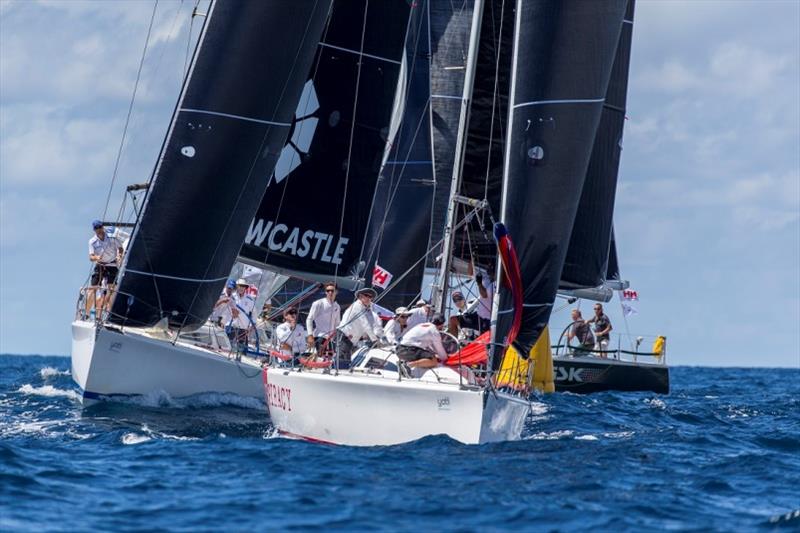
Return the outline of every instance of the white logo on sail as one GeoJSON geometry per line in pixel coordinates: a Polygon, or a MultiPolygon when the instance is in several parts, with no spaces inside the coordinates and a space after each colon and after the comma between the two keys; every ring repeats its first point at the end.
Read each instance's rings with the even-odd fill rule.
{"type": "Polygon", "coordinates": [[[308,80],[305,85],[294,117],[290,139],[282,150],[274,170],[274,177],[276,184],[280,182],[301,164],[309,149],[318,123],[318,117],[311,116],[319,109],[318,98],[314,87],[313,80],[308,80]]]}

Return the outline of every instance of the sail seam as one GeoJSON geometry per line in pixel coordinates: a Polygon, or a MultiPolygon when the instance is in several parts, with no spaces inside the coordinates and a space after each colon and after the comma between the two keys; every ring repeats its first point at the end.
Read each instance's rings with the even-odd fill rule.
{"type": "Polygon", "coordinates": [[[514,105],[514,109],[529,106],[552,104],[586,103],[595,103],[604,102],[606,98],[596,98],[594,99],[569,99],[547,100],[542,100],[519,103],[514,105]]]}
{"type": "Polygon", "coordinates": [[[342,47],[337,46],[322,42],[318,44],[323,47],[326,47],[355,54],[362,57],[366,57],[400,65],[402,61],[399,61],[358,51],[342,47]]]}
{"type": "Polygon", "coordinates": [[[219,116],[246,121],[259,123],[274,126],[289,127],[292,123],[287,123],[263,120],[239,115],[225,113],[212,111],[188,108],[182,108],[178,111],[183,112],[205,114],[216,116],[219,116]]]}
{"type": "Polygon", "coordinates": [[[228,276],[212,279],[201,279],[180,277],[146,272],[135,270],[128,268],[126,272],[149,276],[166,279],[204,283],[218,282],[223,280],[227,280],[228,276]]]}

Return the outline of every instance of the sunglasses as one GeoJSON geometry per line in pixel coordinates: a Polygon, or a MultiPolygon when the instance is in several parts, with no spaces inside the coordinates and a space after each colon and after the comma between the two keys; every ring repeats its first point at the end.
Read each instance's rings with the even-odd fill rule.
{"type": "Polygon", "coordinates": [[[286,314],[289,315],[297,315],[297,312],[295,311],[287,311],[286,314]]]}
{"type": "Polygon", "coordinates": [[[325,292],[327,293],[331,293],[335,292],[335,289],[326,289],[325,292]]]}

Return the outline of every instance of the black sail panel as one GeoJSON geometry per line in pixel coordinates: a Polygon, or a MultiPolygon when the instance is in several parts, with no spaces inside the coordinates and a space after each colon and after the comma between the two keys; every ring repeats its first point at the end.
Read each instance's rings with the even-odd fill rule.
{"type": "Polygon", "coordinates": [[[606,276],[606,280],[621,280],[621,276],[619,267],[616,243],[614,231],[612,226],[608,260],[606,276]]]}
{"type": "Polygon", "coordinates": [[[375,276],[373,285],[380,294],[380,305],[390,309],[409,304],[421,292],[425,265],[425,255],[431,230],[431,212],[434,190],[431,152],[429,102],[429,52],[427,0],[421,0],[412,12],[406,44],[406,77],[397,112],[402,122],[393,138],[390,151],[378,181],[365,249],[365,260],[368,273],[377,265],[381,272],[375,276]],[[380,278],[382,272],[390,274],[391,278],[380,278]]]}
{"type": "Polygon", "coordinates": [[[132,237],[110,320],[127,325],[152,325],[167,316],[172,327],[193,327],[204,323],[220,293],[289,132],[291,120],[330,8],[330,0],[300,0],[293,2],[255,2],[244,0],[213,2],[152,180],[142,214],[132,237]]]}
{"type": "Polygon", "coordinates": [[[601,285],[605,279],[609,254],[609,246],[618,173],[622,148],[622,140],[625,116],[634,9],[634,0],[629,0],[625,19],[620,36],[610,80],[579,205],[561,278],[560,288],[567,289],[594,287],[601,285]]]}
{"type": "Polygon", "coordinates": [[[292,132],[259,208],[246,233],[240,255],[245,261],[292,273],[302,277],[324,278],[357,277],[365,274],[361,253],[376,185],[385,151],[411,7],[405,0],[370,2],[363,0],[336,0],[333,5],[329,27],[320,45],[296,113],[292,132]]]}
{"type": "MultiPolygon", "coordinates": [[[[520,331],[514,344],[520,353],[528,354],[548,322],[555,296],[610,76],[626,4],[625,0],[598,2],[565,2],[564,1],[518,2],[509,126],[501,220],[506,224],[519,256],[524,304],[520,331]]],[[[511,291],[501,282],[495,332],[495,342],[505,343],[514,318],[511,291]]],[[[498,351],[492,361],[497,365],[500,359],[498,351]]]]}
{"type": "MultiPolygon", "coordinates": [[[[430,240],[432,246],[442,238],[451,190],[457,146],[458,131],[462,110],[462,103],[474,6],[473,0],[464,0],[456,3],[445,0],[430,0],[428,9],[430,18],[430,76],[431,140],[433,149],[435,192],[430,240]]],[[[427,263],[432,267],[436,252],[431,254],[427,263]]]]}

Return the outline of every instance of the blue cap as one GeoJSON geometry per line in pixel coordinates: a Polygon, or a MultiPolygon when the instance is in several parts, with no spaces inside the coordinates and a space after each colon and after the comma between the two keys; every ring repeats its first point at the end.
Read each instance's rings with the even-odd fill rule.
{"type": "Polygon", "coordinates": [[[236,284],[236,283],[233,279],[229,279],[226,284],[226,287],[229,288],[235,288],[236,284]]]}
{"type": "Polygon", "coordinates": [[[97,219],[96,219],[92,221],[92,226],[95,230],[99,228],[103,227],[103,223],[101,220],[97,219]]]}

